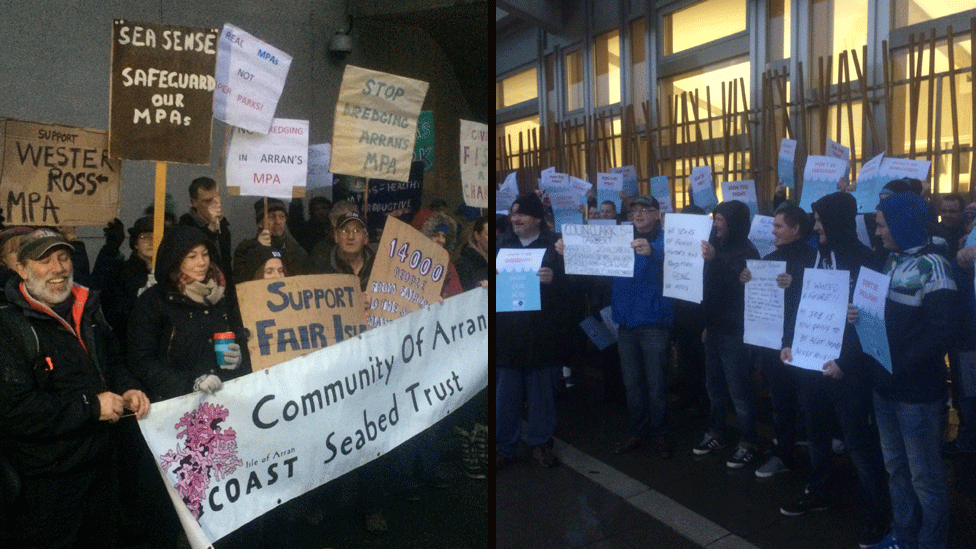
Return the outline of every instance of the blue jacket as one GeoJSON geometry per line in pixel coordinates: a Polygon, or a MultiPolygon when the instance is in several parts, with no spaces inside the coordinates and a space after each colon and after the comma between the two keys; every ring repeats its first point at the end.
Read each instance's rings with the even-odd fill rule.
{"type": "Polygon", "coordinates": [[[635,238],[646,238],[651,245],[651,255],[647,257],[635,253],[634,278],[613,277],[611,302],[614,321],[623,326],[630,328],[646,325],[652,325],[664,328],[671,328],[674,320],[674,304],[671,298],[663,297],[663,288],[664,242],[660,222],[648,233],[635,233],[635,238]]]}

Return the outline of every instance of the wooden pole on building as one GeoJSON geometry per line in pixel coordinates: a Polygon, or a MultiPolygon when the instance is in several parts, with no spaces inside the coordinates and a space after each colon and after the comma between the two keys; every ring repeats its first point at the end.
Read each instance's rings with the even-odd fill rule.
{"type": "MultiPolygon", "coordinates": [[[[933,98],[935,91],[935,77],[936,69],[935,65],[936,49],[936,36],[935,29],[931,29],[930,38],[929,65],[929,100],[928,109],[926,113],[927,131],[926,144],[927,142],[927,159],[932,161],[933,138],[938,141],[939,135],[933,135],[933,126],[934,118],[941,114],[933,111],[933,98]]],[[[919,54],[921,58],[921,50],[919,54]]]]}
{"type": "MultiPolygon", "coordinates": [[[[947,29],[947,47],[949,68],[950,100],[953,138],[951,192],[955,193],[959,191],[960,153],[960,142],[955,78],[954,43],[953,29],[951,25],[947,29]]],[[[938,189],[933,188],[932,191],[936,193],[938,189]]]]}
{"type": "MultiPolygon", "coordinates": [[[[885,132],[886,147],[884,152],[892,154],[894,127],[893,129],[892,80],[892,72],[890,64],[890,54],[887,41],[885,39],[882,43],[883,71],[884,77],[884,88],[885,132]]],[[[976,95],[973,100],[976,101],[976,95]]],[[[976,111],[973,116],[976,117],[976,111]]]]}
{"type": "Polygon", "coordinates": [[[752,142],[751,137],[751,128],[749,122],[749,114],[748,97],[745,86],[744,78],[740,77],[739,82],[740,88],[742,95],[742,102],[743,108],[741,116],[742,116],[743,133],[745,137],[745,143],[742,149],[742,170],[741,179],[749,179],[748,175],[748,164],[746,161],[746,153],[750,150],[750,146],[752,142]]]}
{"type": "MultiPolygon", "coordinates": [[[[869,99],[869,95],[867,85],[867,78],[866,71],[862,71],[860,65],[856,51],[852,50],[852,57],[861,96],[862,113],[866,117],[871,135],[872,139],[872,150],[876,155],[880,144],[875,120],[869,99]]],[[[862,50],[864,59],[867,60],[867,46],[865,45],[862,50]]],[[[862,150],[867,148],[862,145],[862,150]]]]}

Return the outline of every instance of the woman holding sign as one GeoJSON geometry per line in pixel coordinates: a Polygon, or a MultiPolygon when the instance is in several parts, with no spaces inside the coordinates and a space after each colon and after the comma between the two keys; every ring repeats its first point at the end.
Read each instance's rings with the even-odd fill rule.
{"type": "Polygon", "coordinates": [[[128,327],[129,363],[132,370],[142,380],[152,401],[167,399],[196,391],[213,392],[221,388],[222,382],[250,372],[250,363],[241,334],[243,330],[229,300],[225,295],[226,285],[224,275],[212,258],[217,257],[213,244],[202,231],[194,227],[176,226],[167,229],[157,254],[156,269],[158,284],[147,290],[140,296],[130,318],[128,327]],[[215,335],[231,332],[238,335],[224,348],[215,352],[215,335]]]}

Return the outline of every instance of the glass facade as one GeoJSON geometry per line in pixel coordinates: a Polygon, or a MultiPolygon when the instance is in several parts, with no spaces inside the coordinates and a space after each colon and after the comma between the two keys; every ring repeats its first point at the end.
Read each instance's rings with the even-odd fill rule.
{"type": "Polygon", "coordinates": [[[662,19],[663,55],[669,55],[681,52],[746,30],[746,0],[705,0],[664,15],[662,19]]]}

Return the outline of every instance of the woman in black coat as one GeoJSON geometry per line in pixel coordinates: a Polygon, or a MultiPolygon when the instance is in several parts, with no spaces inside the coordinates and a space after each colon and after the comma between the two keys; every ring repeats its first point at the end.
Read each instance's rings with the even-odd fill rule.
{"type": "Polygon", "coordinates": [[[158,283],[144,292],[139,298],[129,320],[128,331],[128,354],[130,367],[142,381],[152,401],[163,400],[201,390],[211,393],[221,388],[222,382],[251,372],[250,364],[239,316],[233,312],[231,299],[225,296],[226,284],[225,277],[213,259],[217,257],[213,244],[201,230],[187,226],[175,226],[167,228],[156,257],[156,275],[158,283]],[[215,333],[234,332],[234,341],[221,354],[223,359],[219,364],[214,342],[215,333]]]}

